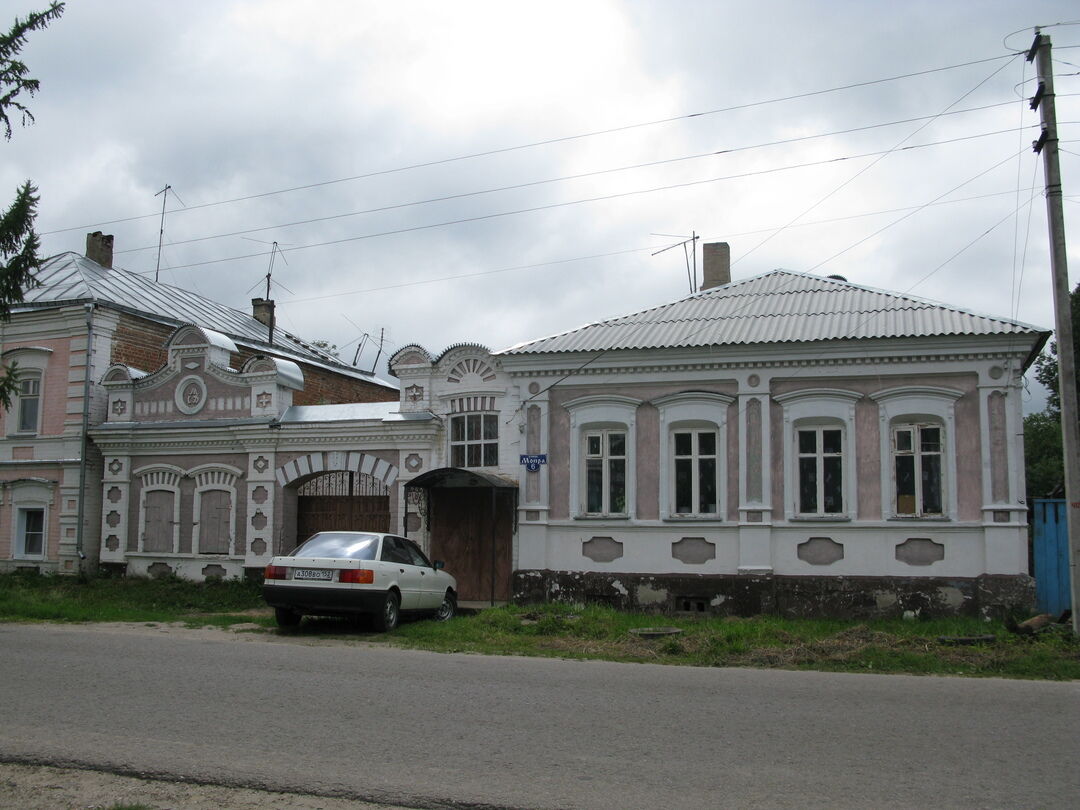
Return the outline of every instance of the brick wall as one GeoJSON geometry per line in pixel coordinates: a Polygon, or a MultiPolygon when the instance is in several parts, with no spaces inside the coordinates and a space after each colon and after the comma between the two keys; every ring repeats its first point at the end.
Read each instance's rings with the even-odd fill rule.
{"type": "Polygon", "coordinates": [[[147,372],[155,371],[165,365],[167,358],[166,342],[176,328],[140,318],[126,313],[120,313],[119,321],[116,328],[110,359],[110,363],[122,363],[147,372]]]}
{"type": "MultiPolygon", "coordinates": [[[[152,372],[164,366],[167,361],[166,343],[176,328],[140,318],[126,313],[120,313],[109,362],[125,364],[144,371],[152,372]]],[[[398,391],[370,382],[356,379],[304,363],[300,363],[304,376],[304,391],[294,392],[293,403],[299,405],[329,404],[357,402],[397,401],[398,391]]],[[[246,348],[242,348],[230,358],[232,367],[239,370],[248,359],[260,353],[246,348]]]]}
{"type": "MultiPolygon", "coordinates": [[[[340,403],[394,401],[398,400],[398,391],[374,383],[340,375],[325,369],[299,362],[304,375],[304,390],[293,392],[293,404],[300,405],[336,404],[340,403]]],[[[244,348],[234,355],[234,367],[239,368],[251,357],[259,353],[244,348]]]]}

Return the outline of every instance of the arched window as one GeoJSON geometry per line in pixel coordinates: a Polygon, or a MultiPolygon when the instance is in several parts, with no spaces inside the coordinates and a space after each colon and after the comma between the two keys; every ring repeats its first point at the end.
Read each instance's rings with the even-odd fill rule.
{"type": "Polygon", "coordinates": [[[11,349],[3,353],[3,364],[9,367],[16,366],[16,386],[5,428],[9,434],[34,435],[42,433],[42,398],[45,373],[52,350],[44,347],[27,346],[11,349]]]}
{"type": "Polygon", "coordinates": [[[854,450],[854,436],[855,402],[863,396],[859,393],[840,389],[808,389],[779,395],[774,398],[783,405],[784,412],[785,515],[789,519],[854,519],[857,514],[856,457],[854,450]]]}
{"type": "Polygon", "coordinates": [[[693,518],[720,519],[724,513],[724,491],[726,451],[726,429],[728,406],[733,399],[729,396],[705,392],[686,392],[653,400],[660,414],[661,428],[660,464],[661,468],[660,518],[693,518]]]}
{"type": "Polygon", "coordinates": [[[633,515],[636,483],[634,472],[636,412],[640,400],[619,396],[585,396],[564,403],[571,416],[571,512],[574,517],[628,517],[633,515]]]}
{"type": "Polygon", "coordinates": [[[947,518],[954,515],[956,502],[954,404],[963,392],[927,386],[905,386],[870,394],[878,404],[882,439],[882,487],[888,518],[947,518]]]}

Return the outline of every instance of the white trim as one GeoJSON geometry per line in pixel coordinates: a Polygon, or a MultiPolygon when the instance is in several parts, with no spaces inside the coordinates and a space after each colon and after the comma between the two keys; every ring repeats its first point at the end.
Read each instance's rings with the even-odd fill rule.
{"type": "Polygon", "coordinates": [[[206,384],[201,376],[191,374],[181,378],[177,384],[174,393],[174,401],[178,410],[185,415],[193,415],[201,411],[207,403],[208,397],[206,384]],[[190,404],[185,401],[184,392],[190,384],[195,384],[200,392],[197,402],[190,404]]]}
{"type": "Polygon", "coordinates": [[[787,520],[809,519],[822,520],[855,520],[858,512],[858,480],[855,420],[855,403],[863,397],[861,393],[843,389],[813,388],[784,393],[773,397],[783,408],[784,515],[787,520]],[[803,515],[798,511],[797,445],[794,434],[801,427],[820,426],[838,423],[842,430],[842,487],[843,511],[835,514],[803,515]]]}
{"type": "MultiPolygon", "coordinates": [[[[227,556],[235,556],[237,501],[236,481],[242,471],[228,465],[206,464],[188,471],[188,475],[195,479],[194,497],[192,510],[192,555],[200,555],[201,525],[201,504],[204,493],[210,491],[224,491],[230,495],[230,506],[228,526],[228,543],[227,556]]],[[[221,556],[216,552],[212,552],[216,556],[221,556]]]]}
{"type": "Polygon", "coordinates": [[[729,405],[734,401],[732,396],[708,392],[686,392],[657,398],[651,402],[659,411],[660,426],[659,447],[659,477],[660,485],[659,512],[661,520],[725,520],[727,515],[727,420],[729,405]],[[674,492],[673,445],[670,435],[680,428],[691,430],[714,430],[716,438],[717,511],[715,515],[684,514],[673,514],[674,492]]]}
{"type": "Polygon", "coordinates": [[[164,464],[152,464],[134,471],[133,476],[139,478],[139,500],[137,552],[145,552],[146,512],[146,494],[152,491],[166,491],[173,493],[172,546],[172,553],[179,553],[180,505],[180,491],[179,482],[184,473],[180,468],[164,464]]]}
{"type": "MultiPolygon", "coordinates": [[[[873,393],[869,397],[878,403],[879,419],[881,474],[881,500],[883,517],[890,519],[914,519],[909,516],[897,514],[892,447],[893,428],[902,424],[924,422],[927,416],[940,423],[945,433],[941,444],[945,459],[942,472],[942,519],[957,521],[957,505],[958,495],[956,462],[957,456],[955,413],[955,402],[964,395],[962,391],[934,386],[902,386],[873,393]]],[[[984,425],[981,432],[987,431],[984,425]]]]}
{"type": "Polygon", "coordinates": [[[11,558],[19,560],[44,560],[48,558],[49,542],[49,525],[50,513],[54,498],[55,484],[49,481],[33,479],[24,479],[9,482],[12,529],[12,541],[10,551],[11,558]],[[25,548],[25,513],[29,510],[42,510],[42,549],[40,554],[27,554],[25,548]]]}
{"type": "Polygon", "coordinates": [[[569,495],[570,513],[572,519],[586,517],[582,470],[584,466],[583,442],[586,430],[624,430],[626,434],[626,513],[620,513],[617,517],[633,517],[636,511],[636,411],[642,400],[618,395],[592,395],[576,398],[563,404],[570,416],[570,491],[569,495]]]}

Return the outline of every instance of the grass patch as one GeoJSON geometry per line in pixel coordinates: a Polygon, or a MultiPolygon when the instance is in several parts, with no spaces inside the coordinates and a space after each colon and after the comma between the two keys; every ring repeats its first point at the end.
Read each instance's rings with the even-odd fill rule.
{"type": "MultiPolygon", "coordinates": [[[[961,618],[911,621],[885,620],[858,622],[830,619],[673,617],[621,612],[606,607],[550,604],[494,608],[446,622],[407,621],[391,634],[369,633],[362,621],[306,617],[300,627],[277,633],[298,637],[350,638],[433,651],[536,656],[715,667],[722,666],[861,672],[986,676],[1067,680],[1080,679],[1080,643],[1064,625],[1031,638],[1013,635],[1000,623],[961,618]],[[939,644],[938,636],[978,636],[993,635],[993,642],[960,647],[939,644]],[[646,640],[630,630],[658,625],[678,627],[681,634],[646,640]]],[[[263,632],[276,626],[256,583],[237,581],[195,583],[178,579],[88,578],[2,574],[0,578],[0,621],[123,622],[182,622],[188,627],[252,625],[251,632],[263,632]]]]}
{"type": "Polygon", "coordinates": [[[920,621],[880,620],[860,623],[826,619],[784,619],[768,616],[748,618],[677,618],[619,612],[606,607],[540,606],[511,606],[487,610],[474,617],[460,617],[446,623],[418,622],[401,626],[393,637],[397,644],[435,651],[525,655],[699,666],[729,666],[864,672],[1012,677],[1054,679],[1080,679],[1080,644],[1065,627],[1033,638],[1011,635],[1001,623],[959,618],[920,621]],[[659,624],[680,628],[682,633],[653,640],[638,638],[629,630],[659,624]],[[939,636],[976,636],[994,635],[994,642],[965,646],[946,646],[937,641],[939,636]]]}
{"type": "MultiPolygon", "coordinates": [[[[97,577],[87,578],[45,575],[1,574],[0,579],[0,621],[121,622],[164,622],[186,620],[197,614],[207,614],[203,623],[217,623],[211,616],[239,612],[265,606],[258,585],[240,580],[200,583],[173,578],[158,579],[97,577]]],[[[237,621],[249,621],[251,617],[242,617],[237,621]]]]}

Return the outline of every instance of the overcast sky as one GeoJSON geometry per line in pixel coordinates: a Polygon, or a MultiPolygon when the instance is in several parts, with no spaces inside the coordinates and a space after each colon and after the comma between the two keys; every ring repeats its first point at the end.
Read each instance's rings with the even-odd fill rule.
{"type": "MultiPolygon", "coordinates": [[[[160,279],[246,311],[263,290],[273,241],[283,249],[272,265],[280,324],[303,338],[330,340],[351,360],[361,334],[386,334],[385,354],[414,341],[436,354],[455,342],[477,342],[494,349],[677,299],[689,293],[683,249],[651,254],[689,234],[731,243],[735,280],[781,268],[827,275],[1048,327],[1053,325],[1041,160],[1031,152],[1038,118],[1027,106],[1035,69],[1022,58],[1039,24],[1054,46],[1067,224],[1080,214],[1080,24],[1075,0],[1056,2],[600,2],[371,2],[72,0],[62,18],[33,37],[22,55],[42,87],[31,103],[37,121],[0,146],[0,204],[29,176],[39,186],[43,254],[83,250],[90,229],[115,234],[118,267],[155,273],[163,186],[169,183],[160,279]]],[[[45,2],[5,3],[4,25],[45,2]]],[[[1075,286],[1080,256],[1075,236],[1069,243],[1075,286]]],[[[360,364],[376,361],[369,347],[360,364]]]]}

